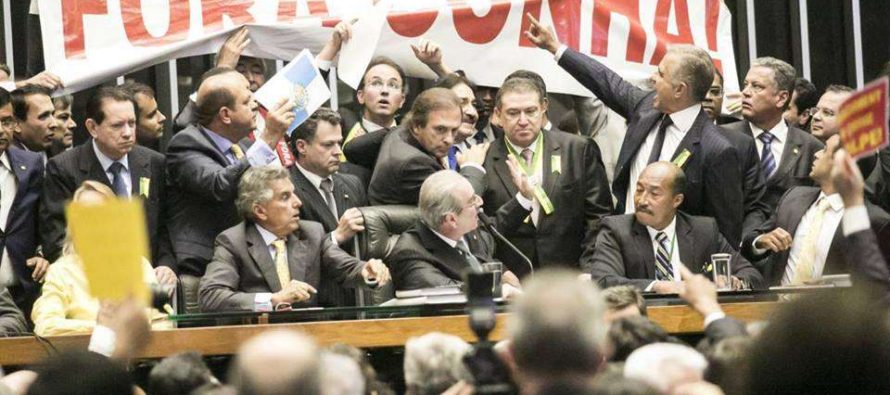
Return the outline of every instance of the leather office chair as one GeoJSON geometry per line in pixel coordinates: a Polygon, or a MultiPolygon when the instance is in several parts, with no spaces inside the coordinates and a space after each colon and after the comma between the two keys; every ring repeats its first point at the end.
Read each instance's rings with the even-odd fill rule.
{"type": "MultiPolygon", "coordinates": [[[[416,206],[400,205],[383,205],[357,208],[363,215],[365,230],[357,235],[354,239],[356,245],[355,252],[357,257],[362,260],[375,259],[380,259],[386,262],[386,258],[392,250],[400,234],[414,226],[419,219],[419,210],[416,206]]],[[[366,290],[357,293],[357,305],[377,305],[393,298],[396,293],[392,281],[390,283],[372,290],[366,290]]]]}

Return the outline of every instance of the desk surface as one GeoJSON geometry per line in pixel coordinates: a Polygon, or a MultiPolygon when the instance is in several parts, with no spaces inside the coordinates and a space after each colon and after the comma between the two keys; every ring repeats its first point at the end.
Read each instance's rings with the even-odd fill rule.
{"type": "MultiPolygon", "coordinates": [[[[162,358],[182,351],[193,350],[205,355],[233,355],[242,343],[253,336],[269,329],[298,329],[311,334],[322,345],[344,343],[363,348],[403,346],[409,338],[433,331],[449,333],[474,342],[475,336],[469,328],[466,314],[444,316],[292,323],[220,326],[163,330],[154,331],[150,343],[141,356],[143,358],[162,358]]],[[[703,318],[688,306],[653,306],[648,308],[649,317],[672,334],[688,334],[703,332],[703,318]]],[[[38,362],[51,353],[52,348],[33,337],[0,338],[0,365],[25,365],[38,362]]],[[[742,302],[722,304],[723,309],[728,315],[747,322],[764,319],[776,306],[777,302],[742,302]]],[[[89,341],[88,335],[46,337],[56,350],[86,349],[89,341]]],[[[494,340],[504,339],[508,314],[497,314],[497,326],[490,337],[494,340]]]]}

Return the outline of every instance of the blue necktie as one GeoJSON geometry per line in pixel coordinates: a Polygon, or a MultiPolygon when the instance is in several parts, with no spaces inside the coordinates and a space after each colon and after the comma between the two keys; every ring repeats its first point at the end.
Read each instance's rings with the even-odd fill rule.
{"type": "Polygon", "coordinates": [[[485,140],[487,136],[486,136],[485,132],[480,130],[473,137],[477,144],[482,144],[485,140]]]}
{"type": "Polygon", "coordinates": [[[120,197],[124,197],[128,196],[126,185],[121,175],[121,171],[125,168],[120,162],[114,162],[109,167],[109,171],[113,174],[112,181],[112,188],[116,195],[120,197]]]}
{"type": "Polygon", "coordinates": [[[770,178],[776,170],[776,161],[771,150],[771,143],[776,137],[768,132],[764,132],[757,137],[763,143],[763,147],[761,155],[761,163],[766,179],[770,178]]]}
{"type": "Polygon", "coordinates": [[[453,170],[457,170],[458,168],[457,159],[456,161],[457,146],[452,146],[449,150],[447,156],[449,165],[449,169],[453,170]]]}

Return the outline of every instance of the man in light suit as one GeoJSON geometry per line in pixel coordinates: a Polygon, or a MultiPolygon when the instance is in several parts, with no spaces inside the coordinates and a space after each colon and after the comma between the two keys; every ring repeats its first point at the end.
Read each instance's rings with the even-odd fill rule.
{"type": "MultiPolygon", "coordinates": [[[[495,140],[489,149],[483,165],[486,171],[481,183],[471,178],[475,190],[483,197],[485,212],[495,218],[498,229],[532,261],[536,268],[559,265],[577,269],[582,255],[591,253],[599,227],[600,219],[612,211],[612,203],[605,171],[595,142],[588,138],[553,130],[543,131],[544,115],[547,108],[541,88],[527,78],[512,78],[503,84],[496,97],[495,114],[500,121],[505,135],[495,140]]],[[[496,256],[519,276],[530,272],[523,260],[510,249],[500,248],[496,256]]]]}
{"type": "Polygon", "coordinates": [[[628,128],[619,155],[612,184],[612,192],[617,199],[616,213],[634,213],[633,192],[639,175],[647,164],[661,160],[675,162],[685,171],[688,181],[682,210],[688,214],[714,217],[721,232],[732,246],[738,245],[741,236],[745,211],[743,181],[737,152],[708,117],[701,106],[714,77],[714,68],[710,57],[706,51],[687,45],[678,45],[670,47],[652,77],[655,92],[646,92],[630,84],[604,65],[586,55],[560,44],[553,33],[531,18],[532,22],[526,36],[539,47],[556,55],[559,65],[612,109],[627,120],[628,128]]]}
{"type": "Polygon", "coordinates": [[[309,221],[300,221],[299,214],[301,203],[296,195],[287,170],[274,167],[261,167],[248,170],[240,180],[237,207],[244,221],[226,230],[217,237],[213,257],[201,282],[199,293],[199,301],[202,311],[225,311],[242,310],[265,311],[294,307],[308,307],[318,305],[317,288],[322,277],[328,277],[345,286],[356,286],[364,282],[384,284],[391,278],[386,267],[380,260],[359,261],[336,246],[320,224],[309,221]]]}
{"type": "Polygon", "coordinates": [[[0,235],[0,287],[8,288],[15,303],[30,316],[31,306],[40,293],[40,284],[50,263],[38,254],[38,206],[44,175],[43,159],[39,154],[26,151],[10,146],[13,130],[16,124],[9,93],[0,88],[0,164],[0,221],[3,225],[0,235]]]}
{"type": "Polygon", "coordinates": [[[795,69],[786,62],[770,57],[763,57],[755,60],[744,81],[742,108],[742,114],[745,120],[722,126],[729,135],[742,134],[753,138],[757,149],[757,154],[766,183],[766,191],[762,200],[768,205],[770,213],[774,210],[785,191],[794,186],[814,186],[813,180],[809,176],[815,153],[825,147],[818,139],[793,125],[787,125],[782,116],[791,101],[795,80],[795,69]]]}
{"type": "MultiPolygon", "coordinates": [[[[873,270],[872,266],[882,264],[879,260],[872,259],[865,262],[848,261],[843,254],[852,247],[843,236],[841,222],[847,216],[843,201],[831,182],[830,177],[834,164],[833,156],[841,144],[838,134],[828,138],[826,148],[816,153],[811,176],[820,187],[799,186],[789,189],[779,202],[776,212],[766,223],[746,236],[742,245],[742,252],[751,261],[769,258],[762,270],[770,285],[795,285],[819,279],[824,274],[850,273],[854,277],[873,270]]],[[[864,207],[886,262],[890,248],[890,215],[871,203],[865,202],[864,207]]]]}
{"type": "MultiPolygon", "coordinates": [[[[413,228],[402,234],[387,259],[392,271],[396,290],[405,290],[462,284],[464,270],[482,271],[481,264],[492,261],[495,245],[491,235],[478,227],[477,211],[483,203],[467,180],[454,171],[442,170],[428,177],[421,188],[419,200],[420,220],[413,228]]],[[[518,287],[518,279],[510,272],[505,272],[503,279],[514,287],[518,287]]]]}
{"type": "MultiPolygon", "coordinates": [[[[302,203],[301,219],[320,223],[334,242],[347,252],[353,253],[353,236],[364,229],[363,215],[355,208],[367,205],[366,193],[361,180],[356,176],[338,172],[341,165],[341,144],[343,140],[340,123],[341,119],[338,113],[327,108],[320,108],[294,130],[290,137],[291,149],[296,155],[296,165],[290,168],[291,179],[296,188],[295,193],[302,203]]],[[[323,296],[332,299],[319,301],[324,305],[355,305],[355,297],[351,289],[345,289],[322,278],[323,296]]]]}
{"type": "Polygon", "coordinates": [[[712,254],[719,253],[731,254],[732,284],[734,289],[764,287],[763,278],[758,271],[735,250],[717,230],[716,222],[711,218],[692,216],[678,211],[685,197],[683,192],[687,183],[685,175],[676,165],[666,162],[657,162],[647,166],[637,182],[634,196],[636,213],[607,217],[602,222],[603,227],[597,240],[596,250],[590,261],[584,262],[584,268],[600,286],[633,285],[644,291],[660,293],[677,293],[681,288],[683,266],[693,273],[702,273],[712,254]]]}
{"type": "Polygon", "coordinates": [[[268,113],[265,129],[255,142],[245,138],[255,129],[257,105],[249,88],[250,84],[240,73],[228,68],[214,68],[206,73],[198,89],[197,104],[199,123],[188,127],[174,136],[167,147],[166,159],[169,205],[167,221],[178,273],[192,276],[201,276],[213,253],[213,241],[219,233],[241,221],[234,206],[239,178],[252,166],[268,165],[279,159],[273,149],[293,119],[292,103],[284,103],[268,113]]]}
{"type": "Polygon", "coordinates": [[[155,151],[136,145],[136,125],[135,104],[131,95],[119,87],[102,87],[87,101],[85,125],[91,136],[90,141],[54,157],[48,162],[41,204],[41,233],[44,256],[53,261],[60,256],[67,230],[64,206],[71,198],[75,190],[86,180],[98,181],[110,187],[119,197],[143,199],[150,247],[151,260],[160,281],[169,284],[175,283],[174,262],[171,252],[167,230],[163,221],[165,190],[165,173],[163,156],[155,151]]]}

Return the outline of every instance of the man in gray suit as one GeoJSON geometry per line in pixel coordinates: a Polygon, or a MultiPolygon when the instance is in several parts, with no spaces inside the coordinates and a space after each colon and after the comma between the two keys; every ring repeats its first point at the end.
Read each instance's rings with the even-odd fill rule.
{"type": "Polygon", "coordinates": [[[15,336],[27,332],[27,323],[21,310],[15,304],[12,297],[7,289],[4,285],[0,285],[0,337],[9,336],[15,336]]]}
{"type": "Polygon", "coordinates": [[[369,284],[386,284],[390,279],[390,273],[380,260],[361,261],[340,250],[319,223],[299,220],[299,210],[302,204],[296,195],[287,169],[272,167],[261,167],[248,170],[240,180],[237,208],[244,221],[226,230],[217,237],[213,257],[201,282],[199,293],[199,303],[202,311],[254,310],[259,311],[279,310],[294,307],[310,307],[318,304],[317,288],[322,277],[328,277],[345,286],[356,286],[363,282],[369,284]]]}
{"type": "Polygon", "coordinates": [[[273,149],[293,120],[292,103],[283,103],[268,113],[264,130],[255,142],[245,138],[255,129],[257,105],[249,88],[248,80],[231,68],[215,68],[205,73],[197,95],[198,124],[190,126],[172,138],[167,148],[166,163],[168,190],[168,226],[179,275],[201,276],[212,255],[213,241],[220,232],[236,224],[240,219],[235,209],[234,201],[236,197],[238,180],[249,167],[267,165],[279,159],[273,149]]]}
{"type": "Polygon", "coordinates": [[[646,166],[637,181],[634,196],[636,213],[605,218],[597,240],[596,249],[590,261],[584,262],[584,268],[600,286],[633,285],[642,290],[659,293],[678,293],[681,289],[681,273],[684,266],[693,273],[702,273],[712,254],[719,253],[731,254],[732,285],[734,289],[763,287],[763,279],[759,272],[735,250],[717,230],[716,222],[712,218],[692,216],[677,211],[683,202],[686,178],[682,170],[672,163],[657,162],[646,166]]]}

